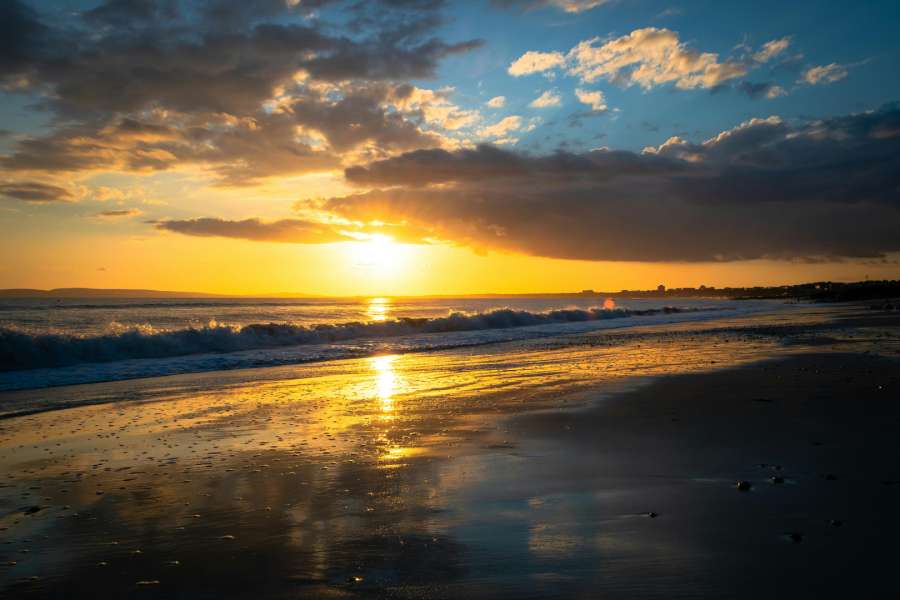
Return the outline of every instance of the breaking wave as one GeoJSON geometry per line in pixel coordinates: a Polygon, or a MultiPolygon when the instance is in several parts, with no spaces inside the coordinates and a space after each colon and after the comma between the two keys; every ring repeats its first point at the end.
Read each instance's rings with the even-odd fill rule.
{"type": "Polygon", "coordinates": [[[35,334],[9,328],[0,328],[0,371],[61,367],[86,363],[110,362],[124,360],[175,357],[196,354],[223,353],[313,344],[325,344],[356,339],[396,337],[410,335],[511,328],[697,311],[698,309],[667,308],[638,310],[600,308],[551,310],[544,312],[532,312],[507,308],[472,314],[455,312],[440,318],[405,318],[381,322],[355,322],[306,326],[281,323],[253,324],[240,327],[211,323],[207,326],[172,330],[158,330],[148,327],[136,327],[96,336],[82,336],[52,333],[35,334]]]}

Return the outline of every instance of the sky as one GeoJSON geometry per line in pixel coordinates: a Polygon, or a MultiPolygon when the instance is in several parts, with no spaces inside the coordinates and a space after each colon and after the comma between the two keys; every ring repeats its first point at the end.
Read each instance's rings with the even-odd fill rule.
{"type": "Polygon", "coordinates": [[[241,0],[4,0],[0,13],[0,287],[143,288],[241,294],[394,295],[641,289],[656,287],[774,285],[806,281],[900,278],[900,40],[900,2],[746,2],[622,0],[241,0]]]}

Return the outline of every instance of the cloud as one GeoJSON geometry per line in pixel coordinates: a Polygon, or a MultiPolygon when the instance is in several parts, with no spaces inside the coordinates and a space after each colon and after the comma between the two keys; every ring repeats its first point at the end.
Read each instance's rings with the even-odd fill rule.
{"type": "Polygon", "coordinates": [[[559,94],[551,90],[547,90],[529,104],[533,108],[545,108],[561,105],[561,98],[559,94]]]}
{"type": "Polygon", "coordinates": [[[505,106],[506,102],[506,96],[496,96],[487,101],[486,105],[491,108],[501,108],[505,106]]]}
{"type": "Polygon", "coordinates": [[[811,85],[827,84],[839,81],[847,77],[848,71],[846,67],[836,63],[831,63],[827,65],[811,67],[804,71],[801,76],[801,82],[811,85]]]}
{"type": "Polygon", "coordinates": [[[214,237],[236,239],[258,242],[301,244],[327,244],[331,243],[365,241],[376,236],[386,236],[397,241],[416,244],[430,243],[426,230],[403,223],[392,223],[383,221],[369,222],[357,222],[342,224],[291,218],[272,221],[265,221],[255,218],[232,220],[213,217],[205,217],[185,220],[165,220],[149,221],[157,230],[197,237],[214,237]]]}
{"type": "Polygon", "coordinates": [[[165,220],[153,222],[156,229],[192,236],[205,237],[223,237],[256,241],[307,244],[317,244],[347,241],[355,239],[337,232],[330,225],[299,219],[285,219],[267,222],[254,218],[239,220],[226,220],[218,218],[198,218],[187,220],[165,220]]]}
{"type": "Polygon", "coordinates": [[[679,16],[683,14],[683,10],[679,7],[671,7],[661,11],[655,15],[654,19],[662,19],[679,16]]]}
{"type": "Polygon", "coordinates": [[[569,73],[579,77],[583,82],[590,83],[600,78],[627,85],[637,84],[646,89],[672,82],[679,89],[710,88],[746,74],[747,66],[735,60],[718,61],[718,54],[693,50],[679,40],[678,34],[670,30],[650,27],[633,31],[629,34],[598,45],[598,38],[581,42],[568,53],[569,73]]]}
{"type": "Polygon", "coordinates": [[[64,203],[75,202],[77,198],[76,194],[64,187],[32,181],[12,181],[8,182],[0,182],[0,197],[32,203],[64,203]]]}
{"type": "Polygon", "coordinates": [[[750,67],[745,61],[733,59],[719,60],[718,54],[693,50],[680,40],[677,33],[667,29],[649,27],[635,30],[627,35],[605,41],[595,38],[580,42],[564,56],[559,52],[544,52],[528,51],[510,65],[508,72],[514,76],[522,76],[564,67],[569,75],[579,78],[582,83],[591,83],[601,78],[624,86],[638,85],[646,89],[670,83],[680,89],[713,88],[725,82],[745,75],[750,67]]]}
{"type": "Polygon", "coordinates": [[[139,209],[133,208],[128,209],[102,211],[91,216],[103,219],[118,219],[132,217],[141,215],[142,213],[139,209]]]}
{"type": "Polygon", "coordinates": [[[757,99],[761,98],[772,99],[787,95],[787,91],[782,87],[771,82],[763,82],[755,83],[747,81],[743,81],[735,87],[739,92],[753,99],[757,99]]]}
{"type": "Polygon", "coordinates": [[[608,107],[603,93],[598,90],[589,91],[580,88],[576,88],[575,93],[578,100],[583,104],[590,106],[592,111],[597,112],[606,111],[608,107]]]}
{"type": "Polygon", "coordinates": [[[319,207],[343,219],[400,222],[426,230],[431,237],[469,246],[569,259],[654,261],[723,261],[761,259],[877,258],[900,249],[900,105],[893,104],[875,111],[791,125],[776,116],[752,119],[697,144],[676,137],[641,154],[608,150],[535,156],[484,146],[469,150],[421,150],[345,171],[348,182],[371,190],[325,201],[319,207]]]}
{"type": "Polygon", "coordinates": [[[217,185],[252,185],[265,178],[337,169],[355,161],[382,158],[395,153],[454,143],[445,133],[476,125],[479,112],[462,109],[449,99],[449,93],[403,84],[403,80],[432,78],[442,58],[479,48],[481,40],[446,41],[435,35],[443,23],[440,0],[388,0],[344,6],[349,20],[339,23],[325,22],[317,11],[332,0],[251,0],[239,3],[222,0],[181,3],[170,0],[108,0],[85,11],[67,13],[65,19],[46,17],[18,0],[0,2],[0,86],[33,96],[37,107],[52,113],[51,132],[15,140],[0,158],[0,169],[23,179],[53,173],[72,175],[108,171],[149,172],[190,167],[206,171],[217,185]]]}
{"type": "Polygon", "coordinates": [[[217,183],[225,185],[249,185],[265,178],[339,169],[355,153],[370,151],[373,158],[424,147],[438,147],[445,142],[440,132],[423,130],[422,124],[438,130],[453,130],[473,125],[481,118],[476,111],[464,111],[448,100],[449,91],[433,91],[413,86],[366,82],[322,89],[308,89],[300,94],[283,96],[276,110],[239,118],[228,115],[202,113],[188,114],[158,111],[142,115],[142,120],[130,117],[109,122],[63,128],[44,137],[23,139],[14,145],[12,153],[0,157],[0,171],[71,173],[101,171],[154,172],[189,166],[208,168],[217,183]]]}
{"type": "Polygon", "coordinates": [[[512,115],[504,118],[500,121],[492,125],[483,127],[477,130],[478,136],[484,138],[499,138],[504,136],[513,131],[520,129],[522,126],[522,120],[520,116],[512,115]]]}
{"type": "Polygon", "coordinates": [[[481,117],[477,110],[464,110],[449,100],[449,98],[453,92],[453,88],[446,88],[436,91],[409,85],[400,85],[394,92],[393,105],[400,110],[408,112],[418,112],[426,123],[448,131],[453,131],[471,126],[478,122],[481,117]]]}
{"type": "Polygon", "coordinates": [[[767,42],[755,53],[752,55],[754,60],[761,63],[767,62],[773,58],[783,53],[790,45],[790,37],[785,37],[767,42]]]}
{"type": "Polygon", "coordinates": [[[493,4],[507,8],[517,8],[523,10],[532,10],[545,7],[554,7],[562,10],[567,13],[578,14],[606,4],[611,0],[494,0],[493,4]]]}
{"type": "Polygon", "coordinates": [[[273,20],[291,8],[282,0],[262,0],[246,3],[213,1],[202,4],[199,12],[164,7],[172,3],[113,0],[83,14],[84,23],[74,22],[63,28],[44,25],[17,0],[8,0],[6,9],[26,31],[13,37],[7,50],[13,58],[0,73],[0,81],[25,78],[32,90],[45,94],[45,103],[66,114],[96,114],[100,112],[131,112],[158,105],[177,111],[204,111],[240,114],[257,110],[277,86],[288,84],[300,69],[321,81],[339,81],[356,78],[376,81],[431,78],[441,58],[480,47],[479,40],[448,43],[431,35],[441,21],[430,11],[418,10],[407,16],[402,3],[382,2],[381,9],[394,16],[375,23],[364,35],[350,37],[332,32],[328,26],[312,20],[303,23],[273,20]],[[110,26],[96,28],[97,21],[110,26]]]}
{"type": "Polygon", "coordinates": [[[514,77],[518,77],[540,72],[544,72],[558,67],[562,67],[565,63],[565,57],[559,52],[546,52],[528,51],[512,63],[508,69],[508,73],[514,77]]]}

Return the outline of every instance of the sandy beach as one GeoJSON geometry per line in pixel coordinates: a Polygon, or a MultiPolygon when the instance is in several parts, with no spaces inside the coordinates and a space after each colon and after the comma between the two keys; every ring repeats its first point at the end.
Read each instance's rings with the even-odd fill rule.
{"type": "Polygon", "coordinates": [[[0,423],[0,595],[11,598],[300,598],[681,598],[811,598],[868,596],[893,586],[892,543],[900,533],[900,437],[900,320],[895,313],[842,305],[683,324],[671,324],[437,352],[379,356],[296,366],[228,371],[0,394],[5,418],[0,423]]]}

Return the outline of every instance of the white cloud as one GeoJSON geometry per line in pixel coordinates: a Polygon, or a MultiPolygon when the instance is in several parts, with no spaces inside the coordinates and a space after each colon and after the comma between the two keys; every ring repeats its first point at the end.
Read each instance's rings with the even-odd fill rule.
{"type": "Polygon", "coordinates": [[[551,0],[551,4],[569,13],[579,13],[590,10],[599,6],[606,4],[610,0],[551,0]]]}
{"type": "Polygon", "coordinates": [[[536,129],[537,127],[543,120],[539,117],[534,117],[529,120],[528,125],[521,129],[524,132],[530,132],[536,129]]]}
{"type": "Polygon", "coordinates": [[[746,74],[748,68],[740,62],[729,60],[719,62],[717,54],[692,50],[680,41],[677,33],[667,29],[651,28],[637,30],[596,47],[599,37],[581,42],[568,53],[569,73],[579,77],[583,82],[590,83],[599,78],[604,78],[627,85],[637,84],[646,89],[672,82],[680,89],[709,88],[746,74]]]}
{"type": "Polygon", "coordinates": [[[517,77],[545,71],[558,67],[562,67],[565,63],[565,59],[561,52],[546,52],[528,51],[510,65],[508,69],[508,73],[513,76],[517,77]]]}
{"type": "Polygon", "coordinates": [[[580,102],[590,106],[592,111],[599,112],[607,110],[608,107],[603,92],[597,90],[591,91],[578,88],[575,91],[576,96],[580,102]]]}
{"type": "Polygon", "coordinates": [[[775,99],[775,98],[787,95],[786,91],[783,87],[776,85],[772,85],[766,93],[766,98],[769,99],[775,99]]]}
{"type": "Polygon", "coordinates": [[[561,96],[552,90],[547,90],[540,95],[540,96],[530,103],[531,108],[545,108],[554,106],[558,106],[561,102],[561,96]]]}
{"type": "MultiPolygon", "coordinates": [[[[632,31],[630,34],[601,43],[600,37],[582,41],[564,56],[559,52],[526,52],[509,67],[508,72],[515,77],[541,72],[547,74],[553,69],[566,68],[568,74],[579,78],[582,83],[592,83],[601,77],[625,85],[637,84],[646,89],[670,83],[681,89],[710,88],[748,73],[748,66],[745,62],[729,59],[720,62],[718,54],[693,50],[680,41],[677,33],[670,30],[650,27],[632,31]]],[[[769,52],[777,52],[782,40],[776,40],[769,52]]]]}
{"type": "Polygon", "coordinates": [[[501,138],[507,136],[508,133],[520,129],[522,124],[521,116],[513,115],[506,117],[493,125],[480,128],[477,133],[480,137],[489,138],[501,138]]]}
{"type": "Polygon", "coordinates": [[[807,69],[802,75],[801,81],[810,85],[825,84],[836,82],[846,78],[848,74],[846,67],[836,63],[832,63],[824,66],[817,66],[807,69]]]}
{"type": "Polygon", "coordinates": [[[783,38],[767,42],[755,53],[752,55],[754,60],[761,63],[766,62],[785,51],[790,46],[790,37],[783,37],[783,38]]]}
{"type": "Polygon", "coordinates": [[[489,108],[501,108],[505,106],[506,102],[506,96],[497,96],[490,99],[486,104],[489,108]]]}
{"type": "Polygon", "coordinates": [[[449,96],[453,93],[454,89],[450,87],[441,89],[437,91],[423,88],[413,87],[411,93],[393,98],[393,104],[397,109],[405,112],[420,111],[424,119],[428,124],[452,131],[472,126],[480,120],[480,113],[475,110],[464,110],[449,100],[449,96]]]}

